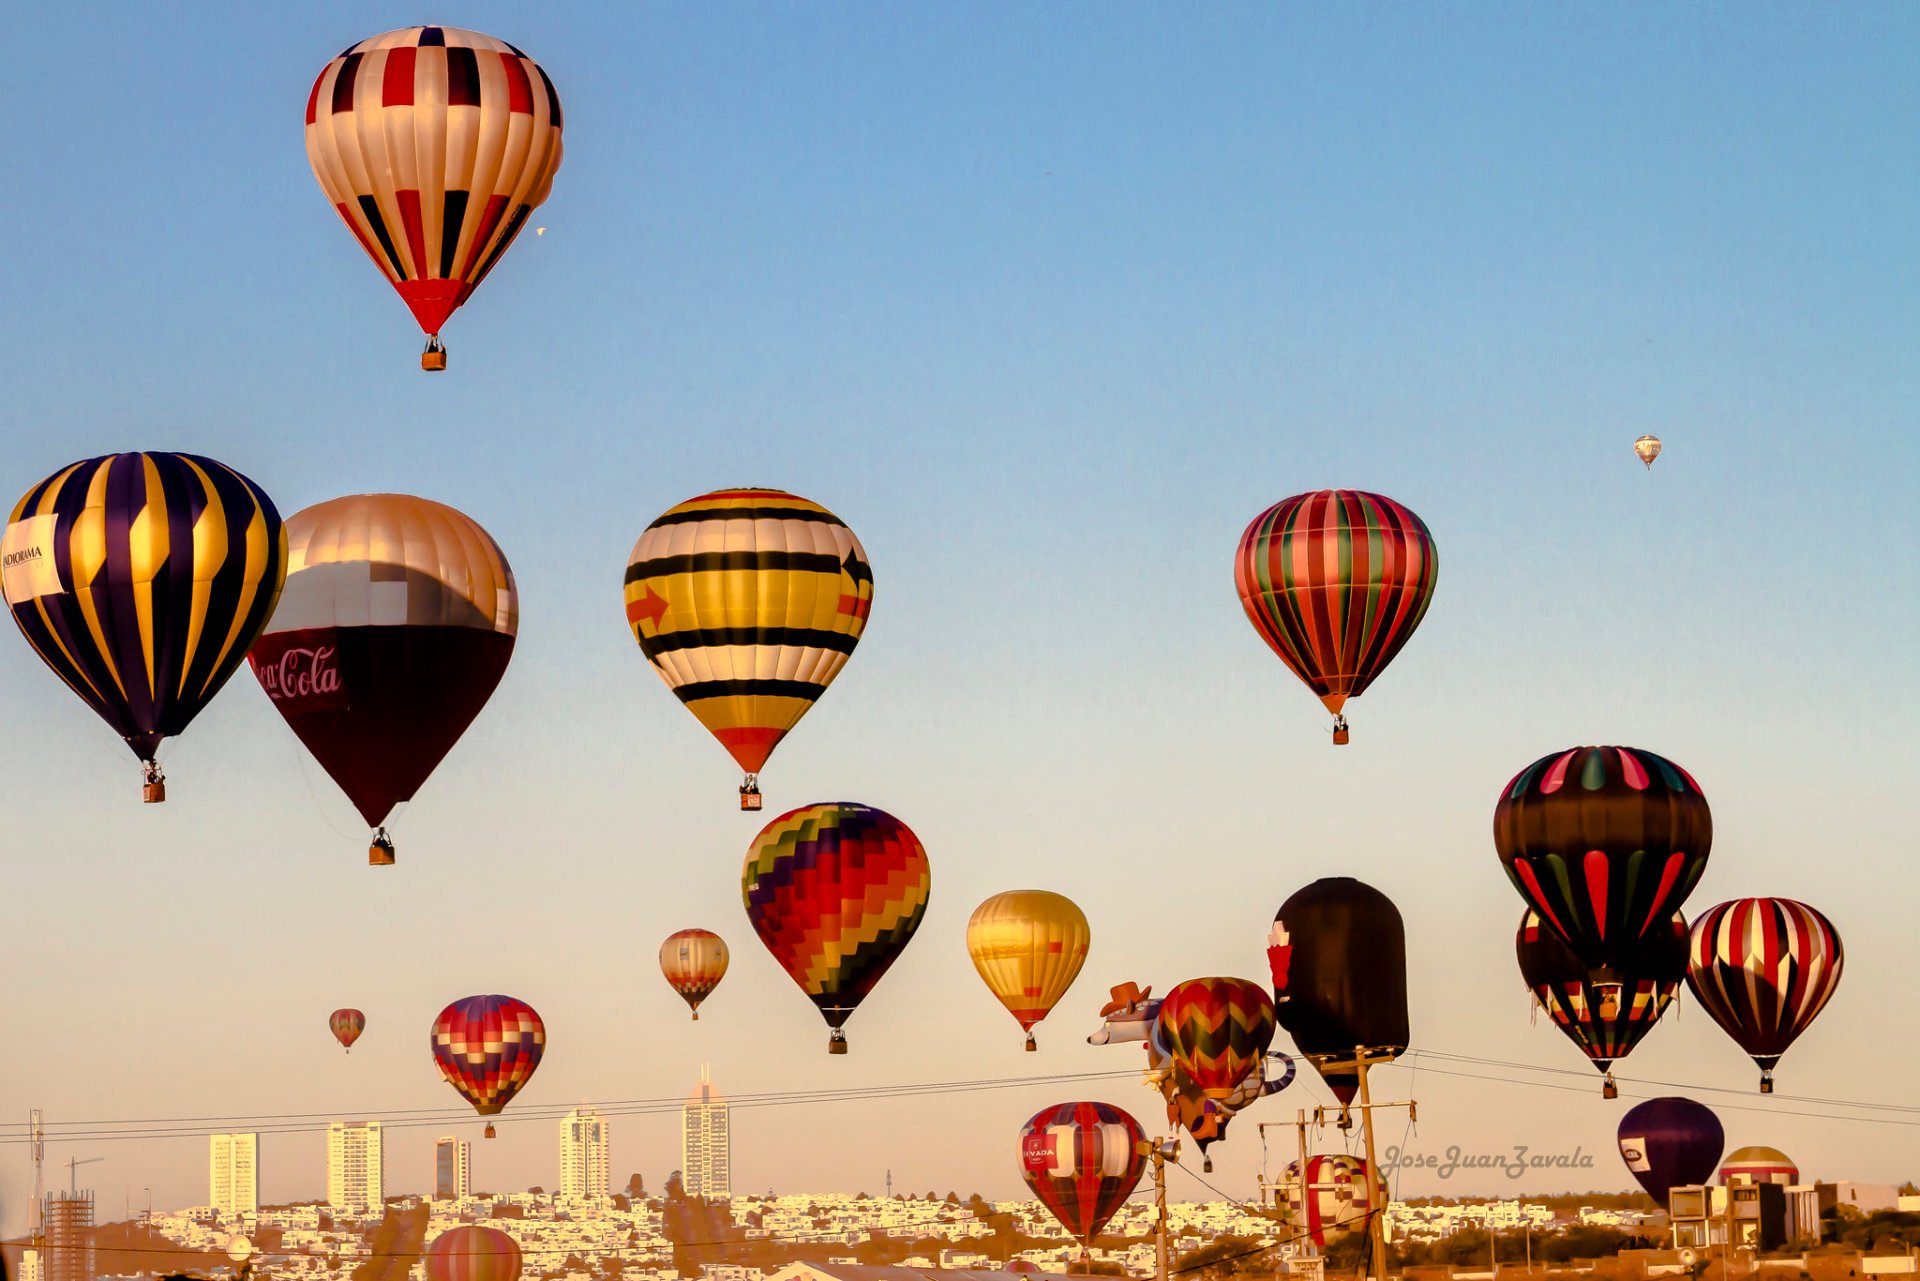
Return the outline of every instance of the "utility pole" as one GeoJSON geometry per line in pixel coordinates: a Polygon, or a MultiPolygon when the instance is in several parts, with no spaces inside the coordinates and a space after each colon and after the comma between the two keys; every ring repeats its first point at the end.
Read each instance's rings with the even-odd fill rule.
{"type": "Polygon", "coordinates": [[[1178,1164],[1178,1140],[1162,1139],[1143,1139],[1136,1146],[1136,1151],[1151,1158],[1154,1185],[1156,1218],[1155,1237],[1156,1258],[1155,1281],[1168,1281],[1169,1272],[1168,1216],[1165,1180],[1165,1163],[1170,1160],[1178,1164]]]}
{"type": "MultiPolygon", "coordinates": [[[[1352,1105],[1361,1111],[1368,1176],[1366,1182],[1368,1251],[1367,1276],[1374,1281],[1384,1281],[1387,1268],[1384,1218],[1387,1207],[1381,1196],[1384,1175],[1378,1159],[1372,1113],[1375,1108],[1407,1108],[1410,1121],[1417,1119],[1417,1100],[1408,1100],[1374,1103],[1370,1095],[1369,1068],[1375,1064],[1392,1060],[1391,1053],[1356,1046],[1352,1060],[1313,1059],[1320,1070],[1354,1068],[1358,1078],[1358,1102],[1352,1105]]],[[[1343,1106],[1340,1113],[1345,1117],[1350,1107],[1343,1106]]]]}

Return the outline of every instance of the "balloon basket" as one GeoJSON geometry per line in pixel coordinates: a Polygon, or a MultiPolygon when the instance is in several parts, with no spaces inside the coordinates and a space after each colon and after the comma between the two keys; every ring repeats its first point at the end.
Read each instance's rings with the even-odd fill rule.
{"type": "Polygon", "coordinates": [[[1758,1091],[1762,1094],[1771,1095],[1774,1091],[1774,1083],[1771,1071],[1763,1072],[1758,1091]]]}
{"type": "Polygon", "coordinates": [[[699,1015],[697,1009],[696,1009],[691,1012],[691,1021],[699,1021],[699,1015]]]}
{"type": "Polygon", "coordinates": [[[848,1043],[842,1031],[835,1029],[830,1036],[828,1053],[836,1055],[843,1055],[848,1053],[848,1043]]]}
{"type": "Polygon", "coordinates": [[[1618,1099],[1618,1090],[1617,1085],[1610,1074],[1603,1080],[1603,1099],[1618,1099]]]}
{"type": "Polygon", "coordinates": [[[1033,1034],[1029,1032],[1027,1035],[1024,1047],[1026,1052],[1037,1052],[1037,1043],[1033,1034]]]}
{"type": "Polygon", "coordinates": [[[142,762],[143,777],[142,796],[143,803],[150,804],[164,803],[166,799],[165,777],[157,761],[149,759],[142,762]]]}
{"type": "Polygon", "coordinates": [[[1335,721],[1332,736],[1333,745],[1348,745],[1350,736],[1349,727],[1343,715],[1335,721]]]}
{"type": "Polygon", "coordinates": [[[494,1125],[490,1123],[484,1127],[483,1136],[486,1139],[492,1139],[496,1137],[496,1133],[494,1125]]]}
{"type": "Polygon", "coordinates": [[[739,789],[740,809],[744,812],[757,812],[763,808],[763,799],[755,777],[750,774],[739,789]]]}
{"type": "Polygon", "coordinates": [[[447,367],[447,357],[446,350],[436,334],[428,338],[426,346],[421,355],[421,367],[423,371],[432,372],[444,371],[447,367]]]}
{"type": "Polygon", "coordinates": [[[376,831],[370,843],[368,854],[369,866],[390,866],[396,863],[395,849],[391,838],[383,827],[376,831]]]}
{"type": "Polygon", "coordinates": [[[1213,1173],[1213,1165],[1210,1156],[1203,1156],[1203,1173],[1213,1173]]]}

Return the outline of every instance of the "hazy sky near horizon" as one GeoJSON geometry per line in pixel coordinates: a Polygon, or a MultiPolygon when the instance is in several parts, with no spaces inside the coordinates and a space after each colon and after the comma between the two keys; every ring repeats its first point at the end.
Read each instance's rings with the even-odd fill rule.
{"type": "MultiPolygon", "coordinates": [[[[1584,1060],[1529,1012],[1510,946],[1521,904],[1500,874],[1488,831],[1497,789],[1535,757],[1580,742],[1634,743],[1683,762],[1713,801],[1717,842],[1690,911],[1747,893],[1803,896],[1835,919],[1849,956],[1839,994],[1760,1100],[1753,1066],[1687,998],[1622,1075],[1720,1088],[1729,1144],[1772,1142],[1822,1178],[1911,1179],[1914,1123],[1833,1123],[1796,1097],[1908,1101],[1920,1076],[1910,979],[1914,744],[1920,292],[1920,10],[1896,4],[1540,7],[517,5],[478,2],[434,15],[390,4],[17,7],[9,27],[6,254],[0,257],[0,490],[12,496],[74,458],[138,447],[207,452],[255,478],[287,513],[343,493],[399,489],[454,503],[487,526],[513,561],[523,602],[518,652],[491,705],[398,824],[399,865],[367,868],[360,823],[243,671],[168,754],[169,803],[141,807],[133,758],[16,638],[0,638],[8,881],[0,1122],[364,1112],[456,1104],[426,1053],[429,1021],[453,997],[506,990],[540,1010],[552,1037],[526,1106],[683,1095],[705,1061],[728,1093],[1133,1068],[1139,1048],[1085,1046],[1107,986],[1232,972],[1265,981],[1264,935],[1280,901],[1319,875],[1356,874],[1395,897],[1408,923],[1416,1047],[1570,1069],[1584,1060]],[[860,799],[901,816],[929,849],[934,891],[919,937],[849,1025],[852,1054],[829,1059],[819,1017],[755,940],[739,906],[738,865],[758,822],[734,808],[734,766],[650,673],[623,624],[620,571],[643,526],[688,495],[736,483],[788,487],[839,512],[872,556],[877,600],[860,652],[765,772],[769,814],[816,799],[860,799]],[[301,107],[314,74],[341,47],[424,16],[509,38],[549,69],[565,104],[567,158],[537,225],[447,329],[451,371],[422,376],[411,317],[327,207],[302,150],[301,107]],[[1423,515],[1441,550],[1433,610],[1388,674],[1351,707],[1353,745],[1331,750],[1319,706],[1247,627],[1230,580],[1234,539],[1264,505],[1323,484],[1383,490],[1423,515]],[[1094,923],[1090,963],[1029,1054],[964,957],[963,924],[981,898],[1027,884],[1070,893],[1094,923]],[[734,970],[696,1025],[656,972],[659,940],[693,924],[729,938],[734,970]],[[343,1003],[367,1010],[366,1037],[342,1057],[324,1022],[343,1003]],[[1650,430],[1668,445],[1650,474],[1629,451],[1650,430]]],[[[737,1188],[1018,1192],[1014,1132],[1032,1111],[1078,1092],[1039,1087],[932,1099],[749,1110],[735,1116],[737,1188]]],[[[1379,1074],[1381,1094],[1421,1099],[1418,1130],[1383,1118],[1383,1143],[1592,1154],[1590,1175],[1403,1177],[1402,1195],[1631,1186],[1611,1147],[1624,1100],[1461,1078],[1433,1063],[1379,1074]]],[[[77,1156],[106,1209],[203,1202],[206,1142],[199,1138],[50,1146],[50,1167],[77,1156]]],[[[475,1146],[476,1187],[554,1185],[557,1127],[509,1113],[497,1142],[475,1146]]],[[[1216,1151],[1218,1187],[1251,1196],[1265,1121],[1327,1098],[1315,1083],[1260,1105],[1216,1151]]],[[[614,1119],[612,1168],[659,1184],[680,1159],[675,1116],[614,1119]]],[[[324,1195],[321,1135],[264,1139],[266,1199],[324,1195]]],[[[424,1190],[433,1136],[476,1121],[393,1133],[389,1188],[424,1190]]],[[[0,1226],[25,1222],[26,1150],[0,1141],[0,1226]]],[[[1156,1124],[1158,1097],[1122,1080],[1093,1091],[1156,1124]]]]}

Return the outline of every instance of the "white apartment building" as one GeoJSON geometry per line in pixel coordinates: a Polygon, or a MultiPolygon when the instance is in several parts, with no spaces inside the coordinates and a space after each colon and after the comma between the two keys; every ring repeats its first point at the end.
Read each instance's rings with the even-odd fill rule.
{"type": "Polygon", "coordinates": [[[334,1209],[364,1212],[380,1210],[384,1201],[383,1170],[383,1132],[380,1122],[332,1122],[328,1129],[328,1205],[334,1209]]]}
{"type": "Polygon", "coordinates": [[[558,1196],[563,1199],[599,1201],[608,1196],[608,1123],[596,1109],[584,1107],[570,1111],[560,1123],[560,1177],[558,1196]]]}
{"type": "Polygon", "coordinates": [[[209,1206],[222,1218],[257,1215],[259,1206],[258,1157],[258,1136],[254,1132],[210,1135],[209,1206]]]}
{"type": "Polygon", "coordinates": [[[435,1200],[456,1200],[470,1196],[470,1170],[471,1150],[469,1141],[452,1136],[443,1136],[435,1141],[435,1200]]]}
{"type": "Polygon", "coordinates": [[[683,1185],[687,1196],[720,1199],[731,1199],[729,1105],[712,1083],[708,1067],[703,1064],[700,1082],[686,1099],[682,1111],[683,1149],[682,1171],[683,1185]]]}

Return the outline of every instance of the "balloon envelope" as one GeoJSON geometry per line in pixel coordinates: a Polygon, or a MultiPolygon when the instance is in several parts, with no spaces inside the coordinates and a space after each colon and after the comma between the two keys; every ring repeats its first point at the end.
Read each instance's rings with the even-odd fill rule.
{"type": "Polygon", "coordinates": [[[1625,1113],[1617,1129],[1618,1148],[1627,1167],[1663,1212],[1668,1207],[1668,1194],[1673,1187],[1705,1184],[1712,1176],[1724,1146],[1724,1131],[1713,1111],[1685,1097],[1665,1096],[1644,1101],[1625,1113]]]}
{"type": "Polygon", "coordinates": [[[1772,1067],[1823,1008],[1837,987],[1845,960],[1840,937],[1826,916],[1802,902],[1777,898],[1748,898],[1718,904],[1700,915],[1692,929],[1687,981],[1698,1003],[1763,1070],[1762,1091],[1771,1092],[1772,1067]]]}
{"type": "Polygon", "coordinates": [[[1650,934],[1624,958],[1617,982],[1603,982],[1532,909],[1526,909],[1516,935],[1516,951],[1521,977],[1556,1027],[1604,1072],[1626,1055],[1649,1033],[1676,994],[1686,972],[1688,931],[1684,919],[1676,912],[1667,930],[1650,934]]]}
{"type": "Polygon", "coordinates": [[[253,481],[215,460],[192,454],[151,452],[104,455],[70,465],[32,487],[15,506],[0,544],[0,583],[14,620],[42,660],[125,740],[137,757],[151,761],[162,739],[180,734],[222,687],[272,613],[285,575],[286,540],[275,505],[253,481]]]}
{"type": "Polygon", "coordinates": [[[1343,1104],[1351,1102],[1358,1083],[1357,1070],[1324,1067],[1324,1061],[1351,1061],[1360,1046],[1384,1058],[1397,1057],[1410,1044],[1404,923],[1389,897],[1355,878],[1335,877],[1315,881],[1289,897],[1275,915],[1268,946],[1276,1017],[1343,1104]]]}
{"type": "Polygon", "coordinates": [[[1665,929],[1705,869],[1712,842],[1712,813],[1698,785],[1679,765],[1643,749],[1606,746],[1574,748],[1546,755],[1516,775],[1499,797],[1494,817],[1495,848],[1514,888],[1569,945],[1578,958],[1609,981],[1618,981],[1621,968],[1648,935],[1665,929]]]}
{"type": "Polygon", "coordinates": [[[518,617],[515,581],[501,549],[475,520],[446,505],[404,494],[367,494],[335,499],[301,510],[286,522],[289,552],[286,587],[271,620],[250,653],[254,674],[282,717],[371,826],[380,824],[396,806],[411,799],[470,724],[498,685],[514,649],[518,617]]]}
{"type": "Polygon", "coordinates": [[[1068,991],[1083,966],[1090,944],[1090,928],[1083,912],[1067,897],[1044,890],[1019,890],[994,895],[977,907],[969,921],[966,938],[969,955],[980,977],[1026,1032],[1030,1032],[1068,991]]]}
{"type": "Polygon", "coordinates": [[[1134,1191],[1145,1165],[1144,1132],[1133,1116],[1116,1106],[1098,1102],[1068,1102],[1044,1109],[1028,1120],[1021,1130],[1019,1151],[1022,1174],[1034,1194],[1075,1238],[1087,1246],[1134,1191]]]}
{"type": "Polygon", "coordinates": [[[543,1022],[531,1007],[514,997],[499,995],[478,995],[454,1001],[441,1012],[433,1026],[431,1044],[435,1060],[445,1078],[483,1117],[498,1114],[529,1080],[543,1056],[546,1035],[543,1022]]]}
{"type": "Polygon", "coordinates": [[[356,43],[325,65],[312,87],[306,107],[305,141],[311,168],[334,209],[428,334],[437,334],[451,313],[468,299],[517,236],[530,212],[545,200],[562,159],[562,111],[552,81],[541,67],[515,47],[485,34],[453,27],[421,26],[391,31],[356,43]]]}
{"type": "Polygon", "coordinates": [[[1744,1183],[1773,1183],[1785,1186],[1797,1185],[1800,1180],[1798,1167],[1787,1155],[1775,1148],[1751,1145],[1732,1152],[1721,1162],[1719,1174],[1723,1186],[1744,1183]]]}
{"type": "Polygon", "coordinates": [[[1231,977],[1212,977],[1183,981],[1168,992],[1159,1009],[1158,1026],[1174,1065],[1190,1079],[1206,1099],[1228,1099],[1257,1067],[1270,1046],[1275,1027],[1274,1006],[1263,987],[1250,981],[1231,977]]]}
{"type": "Polygon", "coordinates": [[[1277,656],[1337,715],[1348,699],[1362,694],[1405,645],[1424,617],[1437,579],[1437,550],[1424,523],[1410,509],[1383,495],[1348,489],[1328,489],[1297,495],[1274,505],[1253,520],[1241,537],[1235,560],[1235,584],[1249,621],[1277,656]]]}
{"type": "MultiPolygon", "coordinates": [[[[924,915],[930,891],[930,865],[923,847],[906,824],[882,810],[854,803],[821,803],[798,808],[769,821],[750,846],[742,869],[742,893],[747,916],[763,943],[837,1032],[907,946],[924,915]]],[[[829,1044],[844,1046],[844,1039],[836,1035],[829,1044]]]]}
{"type": "Polygon", "coordinates": [[[659,957],[662,972],[675,991],[685,999],[697,1020],[699,1006],[717,987],[726,974],[730,958],[726,944],[719,935],[703,929],[685,929],[670,935],[661,946],[659,957]]]}
{"type": "Polygon", "coordinates": [[[1662,443],[1658,437],[1651,435],[1643,435],[1634,440],[1634,453],[1649,469],[1662,450],[1662,443]]]}
{"type": "Polygon", "coordinates": [[[703,494],[669,509],[644,531],[631,553],[624,584],[627,621],[647,659],[671,691],[750,775],[762,770],[770,753],[834,680],[864,632],[873,597],[873,577],[864,550],[850,529],[826,508],[798,496],[771,489],[736,489],[703,494]]]}
{"type": "Polygon", "coordinates": [[[1308,1156],[1302,1175],[1302,1164],[1298,1159],[1287,1164],[1284,1179],[1285,1194],[1294,1224],[1322,1248],[1365,1226],[1370,1208],[1384,1209],[1389,1200],[1384,1175],[1374,1175],[1371,1203],[1369,1199],[1368,1163],[1363,1156],[1336,1153],[1308,1156]]]}
{"type": "Polygon", "coordinates": [[[350,1049],[351,1045],[359,1038],[365,1027],[365,1016],[360,1010],[352,1008],[343,1008],[334,1011],[329,1018],[330,1030],[342,1047],[350,1049]]]}
{"type": "Polygon", "coordinates": [[[428,1245],[423,1262],[429,1281],[516,1281],[522,1268],[522,1253],[515,1239],[504,1231],[486,1226],[466,1225],[452,1228],[440,1234],[428,1245]]]}

